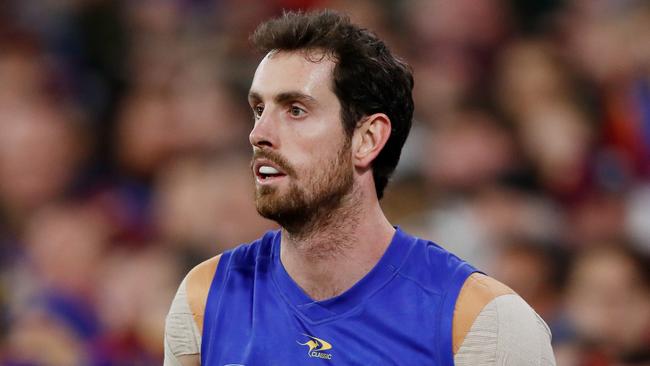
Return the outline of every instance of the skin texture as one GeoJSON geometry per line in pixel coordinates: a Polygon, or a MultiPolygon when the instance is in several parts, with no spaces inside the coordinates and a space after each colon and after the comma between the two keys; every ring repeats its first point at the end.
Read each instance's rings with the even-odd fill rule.
{"type": "Polygon", "coordinates": [[[334,65],[328,58],[318,62],[310,62],[299,56],[290,56],[285,53],[273,53],[264,58],[257,71],[249,95],[249,100],[255,120],[254,127],[249,136],[254,152],[252,168],[256,178],[256,204],[259,214],[279,223],[289,233],[295,236],[316,232],[322,227],[332,209],[336,209],[344,198],[350,198],[353,180],[350,146],[350,140],[343,132],[343,127],[339,120],[340,110],[337,98],[323,83],[328,83],[334,65]],[[260,165],[276,167],[284,175],[265,180],[256,172],[260,165]],[[283,75],[282,70],[288,68],[293,71],[290,77],[283,75]]]}
{"type": "Polygon", "coordinates": [[[282,165],[287,165],[294,174],[288,174],[270,183],[256,181],[258,209],[271,201],[259,193],[269,190],[274,202],[280,202],[296,189],[312,200],[325,192],[324,183],[335,183],[345,175],[345,169],[352,174],[351,187],[334,202],[327,202],[327,210],[311,212],[304,206],[307,220],[299,225],[284,226],[282,231],[281,260],[287,271],[300,287],[314,299],[319,300],[338,295],[349,288],[366,274],[383,254],[393,235],[394,229],[381,211],[375,191],[371,164],[390,136],[390,121],[386,115],[380,113],[368,116],[360,122],[350,138],[348,151],[344,150],[346,138],[340,116],[341,106],[331,87],[334,61],[318,51],[304,52],[270,52],[261,62],[255,74],[249,95],[249,101],[255,117],[255,125],[250,134],[250,141],[255,154],[260,150],[281,157],[282,165]],[[337,160],[345,162],[337,166],[330,163],[337,160]],[[340,157],[341,149],[346,156],[340,157]]]}

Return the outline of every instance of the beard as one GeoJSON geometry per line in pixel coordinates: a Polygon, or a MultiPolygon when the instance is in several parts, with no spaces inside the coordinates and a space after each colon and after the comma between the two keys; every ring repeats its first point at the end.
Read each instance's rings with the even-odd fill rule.
{"type": "Polygon", "coordinates": [[[316,229],[320,223],[331,221],[331,215],[342,203],[352,190],[353,186],[353,172],[350,153],[351,139],[346,138],[345,142],[334,158],[326,162],[312,165],[321,168],[312,170],[310,175],[303,179],[304,183],[301,187],[296,181],[296,175],[295,171],[284,158],[273,152],[261,152],[254,157],[264,157],[279,165],[287,174],[290,180],[288,190],[283,195],[278,188],[266,186],[256,187],[256,197],[255,201],[257,210],[260,215],[276,222],[291,234],[306,234],[316,229]]]}

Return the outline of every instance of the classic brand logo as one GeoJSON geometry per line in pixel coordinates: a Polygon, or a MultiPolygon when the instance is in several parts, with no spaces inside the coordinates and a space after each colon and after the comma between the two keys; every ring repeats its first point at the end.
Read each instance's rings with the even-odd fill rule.
{"type": "Polygon", "coordinates": [[[316,337],[306,334],[302,334],[310,339],[304,343],[297,342],[298,344],[303,345],[308,347],[308,353],[309,357],[312,357],[324,359],[328,359],[328,360],[332,359],[332,355],[321,351],[326,351],[332,349],[332,345],[326,341],[316,337]]]}

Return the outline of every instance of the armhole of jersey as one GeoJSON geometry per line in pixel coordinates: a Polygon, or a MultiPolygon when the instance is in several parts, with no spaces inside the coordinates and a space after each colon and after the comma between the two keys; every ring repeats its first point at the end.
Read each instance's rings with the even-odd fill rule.
{"type": "Polygon", "coordinates": [[[484,308],[497,297],[508,294],[515,294],[513,290],[500,282],[492,278],[481,273],[472,273],[464,283],[457,298],[453,314],[454,314],[452,328],[452,352],[454,356],[461,347],[475,320],[484,308]]]}
{"type": "Polygon", "coordinates": [[[453,365],[452,331],[455,305],[462,287],[468,277],[478,270],[466,263],[462,263],[455,271],[451,278],[446,292],[443,299],[439,317],[440,325],[437,332],[438,345],[439,349],[438,356],[440,365],[453,365]]]}
{"type": "Polygon", "coordinates": [[[206,298],[204,311],[201,348],[201,364],[204,365],[208,364],[205,358],[207,354],[206,350],[209,349],[216,340],[213,339],[211,330],[214,324],[216,312],[214,310],[218,305],[220,294],[218,293],[219,289],[226,280],[228,269],[230,263],[231,251],[227,251],[220,255],[206,298]]]}

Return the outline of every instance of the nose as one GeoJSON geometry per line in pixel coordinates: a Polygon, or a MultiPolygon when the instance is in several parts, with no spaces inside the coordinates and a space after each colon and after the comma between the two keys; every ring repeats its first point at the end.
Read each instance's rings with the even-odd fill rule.
{"type": "Polygon", "coordinates": [[[261,148],[264,147],[277,147],[277,141],[276,130],[273,126],[273,120],[266,109],[255,123],[255,124],[249,135],[249,141],[252,146],[261,148]]]}

